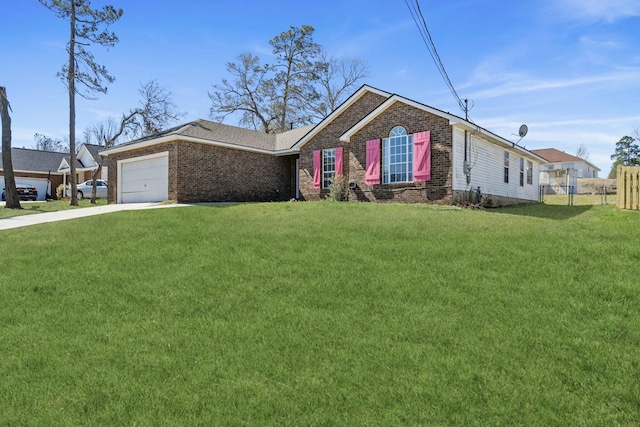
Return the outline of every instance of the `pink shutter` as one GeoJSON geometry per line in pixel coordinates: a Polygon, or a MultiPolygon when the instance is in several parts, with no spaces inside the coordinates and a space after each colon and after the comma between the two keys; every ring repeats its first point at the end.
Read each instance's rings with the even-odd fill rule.
{"type": "Polygon", "coordinates": [[[343,175],[343,147],[338,147],[334,150],[336,150],[335,174],[339,176],[343,175]]]}
{"type": "Polygon", "coordinates": [[[423,181],[430,181],[430,131],[413,134],[414,146],[414,155],[413,176],[414,182],[423,181]]]}
{"type": "Polygon", "coordinates": [[[375,140],[370,140],[366,142],[366,170],[365,181],[367,185],[373,185],[380,184],[380,138],[375,140]]]}
{"type": "Polygon", "coordinates": [[[321,189],[321,174],[320,170],[321,162],[321,151],[316,149],[313,153],[313,185],[315,189],[321,189]]]}

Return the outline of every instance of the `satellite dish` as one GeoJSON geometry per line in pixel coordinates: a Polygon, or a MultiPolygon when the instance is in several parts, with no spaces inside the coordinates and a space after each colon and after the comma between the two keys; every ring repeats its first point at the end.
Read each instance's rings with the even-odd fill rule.
{"type": "Polygon", "coordinates": [[[522,139],[527,134],[528,130],[528,128],[526,124],[524,124],[520,126],[519,131],[519,135],[522,139]]]}

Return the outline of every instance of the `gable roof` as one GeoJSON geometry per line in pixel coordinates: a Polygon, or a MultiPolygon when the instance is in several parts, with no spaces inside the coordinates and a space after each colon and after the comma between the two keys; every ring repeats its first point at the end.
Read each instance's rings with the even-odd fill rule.
{"type": "Polygon", "coordinates": [[[600,171],[601,169],[594,165],[590,162],[586,160],[581,158],[564,152],[553,148],[546,148],[544,149],[530,150],[550,163],[569,162],[582,162],[588,165],[594,169],[600,171]]]}
{"type": "Polygon", "coordinates": [[[396,102],[401,102],[444,118],[453,126],[459,126],[484,136],[494,144],[514,150],[529,158],[544,162],[545,159],[533,152],[517,144],[460,117],[398,95],[389,93],[367,85],[363,85],[337,108],[317,125],[306,126],[279,134],[269,134],[201,119],[168,129],[156,134],[115,146],[100,152],[101,155],[107,155],[171,141],[181,140],[269,154],[284,155],[299,152],[301,147],[309,141],[336,118],[367,93],[374,93],[387,99],[359,121],[341,136],[342,141],[349,142],[350,137],[396,102]]]}
{"type": "MultiPolygon", "coordinates": [[[[58,169],[63,160],[69,154],[63,153],[46,151],[31,149],[11,147],[12,165],[14,171],[44,173],[58,173],[58,169]]],[[[0,169],[3,169],[2,158],[0,158],[0,169]]]]}
{"type": "MultiPolygon", "coordinates": [[[[99,157],[99,152],[104,149],[104,146],[84,143],[83,146],[86,149],[96,162],[98,162],[97,161],[99,157]]],[[[107,161],[103,157],[102,162],[102,166],[106,166],[107,165],[107,161]]]]}
{"type": "Polygon", "coordinates": [[[367,93],[374,93],[387,98],[391,96],[390,92],[386,92],[368,85],[363,85],[353,94],[348,98],[337,108],[312,129],[309,133],[302,138],[292,147],[292,151],[299,151],[299,148],[305,144],[323,129],[337,117],[350,107],[363,96],[367,93]]]}
{"type": "Polygon", "coordinates": [[[183,140],[251,151],[272,154],[280,154],[288,150],[302,137],[314,127],[313,125],[302,127],[278,134],[268,134],[257,131],[200,119],[195,121],[171,128],[156,134],[115,146],[100,152],[100,154],[106,155],[175,140],[183,140]]]}
{"type": "Polygon", "coordinates": [[[451,126],[460,126],[472,132],[482,135],[493,143],[502,147],[509,148],[518,152],[527,157],[541,161],[545,161],[542,157],[522,147],[517,144],[460,117],[413,100],[395,94],[390,96],[381,104],[344,133],[339,139],[344,142],[349,142],[351,137],[357,132],[396,103],[400,102],[430,113],[448,120],[451,126]]]}

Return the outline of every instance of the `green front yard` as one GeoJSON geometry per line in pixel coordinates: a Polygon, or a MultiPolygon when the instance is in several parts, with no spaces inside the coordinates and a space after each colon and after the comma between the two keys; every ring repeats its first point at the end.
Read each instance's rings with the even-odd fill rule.
{"type": "Polygon", "coordinates": [[[0,219],[23,215],[60,211],[70,209],[76,209],[86,207],[105,205],[107,204],[106,199],[96,199],[96,204],[91,204],[89,199],[78,200],[78,206],[70,206],[70,201],[67,199],[44,202],[28,202],[20,201],[22,209],[8,209],[4,208],[4,205],[0,206],[0,219]]]}
{"type": "Polygon", "coordinates": [[[310,202],[203,206],[122,212],[0,232],[2,267],[0,278],[0,425],[632,425],[640,420],[640,296],[637,271],[640,258],[640,213],[619,211],[610,206],[578,207],[538,205],[481,211],[414,205],[310,202]]]}

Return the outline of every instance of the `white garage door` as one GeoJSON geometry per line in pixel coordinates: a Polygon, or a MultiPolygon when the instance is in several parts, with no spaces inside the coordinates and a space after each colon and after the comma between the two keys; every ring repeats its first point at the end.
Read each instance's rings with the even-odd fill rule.
{"type": "Polygon", "coordinates": [[[125,160],[121,162],[120,179],[120,202],[124,203],[154,202],[168,200],[168,152],[159,156],[147,157],[125,160]]]}
{"type": "MultiPolygon", "coordinates": [[[[49,180],[42,178],[28,178],[16,176],[15,179],[16,185],[22,184],[26,184],[33,185],[37,189],[38,193],[38,199],[36,200],[42,201],[46,200],[46,195],[49,190],[49,180]]],[[[5,188],[4,177],[0,177],[0,193],[5,188]]]]}

